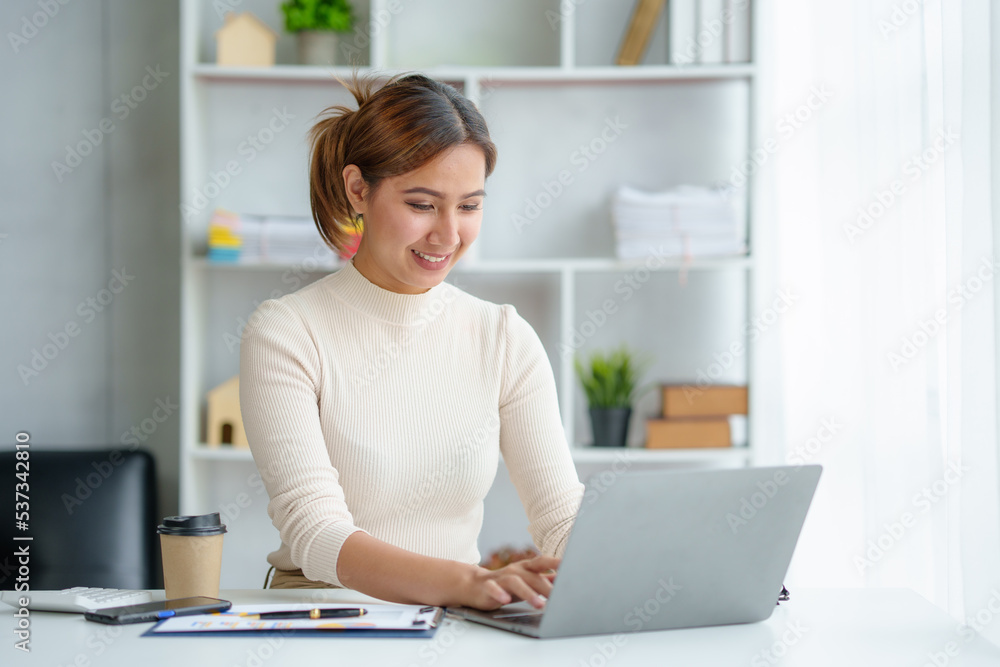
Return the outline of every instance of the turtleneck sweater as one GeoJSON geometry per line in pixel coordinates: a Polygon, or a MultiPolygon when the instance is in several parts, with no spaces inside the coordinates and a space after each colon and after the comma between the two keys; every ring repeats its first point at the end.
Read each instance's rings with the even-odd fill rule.
{"type": "Polygon", "coordinates": [[[444,282],[419,295],[399,294],[372,284],[349,262],[342,269],[291,294],[263,302],[250,317],[241,340],[239,391],[242,419],[252,454],[269,497],[268,512],[282,542],[267,561],[282,571],[300,568],[307,578],[341,586],[337,573],[338,554],[347,537],[360,530],[390,544],[420,554],[475,564],[481,562],[477,542],[483,519],[483,501],[495,478],[501,453],[525,510],[534,544],[545,555],[561,556],[583,494],[560,422],[554,375],[540,339],[513,306],[488,303],[444,282]]]}

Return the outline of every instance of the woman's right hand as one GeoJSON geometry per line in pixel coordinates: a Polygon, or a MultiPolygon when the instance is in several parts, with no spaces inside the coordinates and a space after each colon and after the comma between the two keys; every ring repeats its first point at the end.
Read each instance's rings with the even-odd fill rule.
{"type": "Polygon", "coordinates": [[[515,562],[497,570],[489,570],[475,565],[471,579],[465,585],[462,597],[463,605],[484,610],[493,610],[518,599],[527,601],[535,608],[542,608],[553,586],[554,574],[562,559],[545,555],[515,562]]]}

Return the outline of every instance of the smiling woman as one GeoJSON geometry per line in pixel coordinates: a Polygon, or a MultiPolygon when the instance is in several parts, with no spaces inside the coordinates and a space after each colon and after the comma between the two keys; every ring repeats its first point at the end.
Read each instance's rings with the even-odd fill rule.
{"type": "Polygon", "coordinates": [[[247,438],[270,499],[268,511],[283,544],[267,558],[276,571],[271,587],[348,587],[388,601],[492,609],[518,598],[542,607],[583,495],[562,429],[551,366],[538,336],[512,306],[484,302],[442,281],[477,237],[482,219],[486,183],[497,157],[482,114],[453,88],[419,75],[408,75],[377,87],[370,79],[349,84],[359,108],[331,107],[313,128],[310,192],[314,220],[326,244],[340,251],[349,243],[352,226],[364,231],[356,255],[343,269],[294,293],[262,303],[247,325],[241,341],[240,402],[247,438]],[[477,541],[483,518],[483,501],[492,484],[501,454],[522,500],[540,556],[493,571],[481,567],[477,541]]]}
{"type": "Polygon", "coordinates": [[[327,243],[340,251],[348,240],[349,225],[357,226],[362,219],[376,227],[362,237],[355,264],[364,275],[383,288],[417,294],[440,282],[476,237],[482,217],[485,179],[493,172],[497,152],[482,116],[470,102],[450,86],[417,74],[394,80],[374,93],[375,81],[354,79],[351,89],[359,106],[356,112],[342,106],[332,106],[312,129],[311,202],[316,224],[327,243]],[[393,276],[368,275],[373,271],[394,268],[393,276]],[[441,272],[431,277],[412,270],[417,267],[441,272]],[[372,257],[372,251],[384,253],[379,259],[389,261],[390,267],[372,257]]]}
{"type": "Polygon", "coordinates": [[[348,197],[355,210],[371,225],[371,233],[363,235],[354,262],[356,268],[371,281],[383,288],[402,293],[420,293],[439,283],[478,235],[483,209],[485,170],[483,153],[477,145],[461,144],[446,150],[426,164],[410,172],[385,179],[376,190],[365,181],[359,168],[354,163],[346,166],[343,173],[348,197]]]}

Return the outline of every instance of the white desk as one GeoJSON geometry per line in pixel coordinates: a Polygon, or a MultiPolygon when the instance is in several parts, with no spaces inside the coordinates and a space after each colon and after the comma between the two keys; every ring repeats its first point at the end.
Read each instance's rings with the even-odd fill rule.
{"type": "MultiPolygon", "coordinates": [[[[950,616],[910,590],[792,590],[792,600],[779,606],[768,621],[755,624],[626,634],[615,644],[613,635],[561,639],[537,640],[455,619],[448,619],[433,639],[181,637],[167,638],[139,637],[151,624],[108,626],[83,620],[82,616],[39,612],[31,614],[31,654],[14,649],[12,607],[0,610],[1,663],[6,666],[85,667],[95,666],[150,667],[165,665],[225,667],[308,667],[324,665],[431,667],[458,665],[525,667],[529,665],[615,667],[634,665],[748,665],[752,667],[895,666],[922,667],[933,663],[927,654],[935,654],[939,666],[1000,666],[1000,649],[977,635],[966,642],[950,616]]],[[[313,590],[228,590],[219,595],[236,603],[309,601],[313,590]]],[[[363,602],[373,600],[352,591],[324,591],[327,602],[363,602]]]]}

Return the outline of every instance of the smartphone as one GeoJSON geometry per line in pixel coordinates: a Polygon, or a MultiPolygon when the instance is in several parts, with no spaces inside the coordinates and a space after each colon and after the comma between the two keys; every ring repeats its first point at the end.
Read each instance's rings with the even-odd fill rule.
{"type": "Polygon", "coordinates": [[[92,610],[84,613],[84,617],[88,620],[108,624],[124,624],[156,621],[174,616],[204,614],[228,610],[233,604],[229,601],[207,597],[188,597],[154,602],[92,610]]]}

